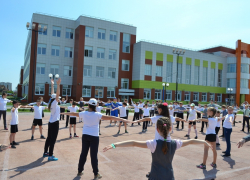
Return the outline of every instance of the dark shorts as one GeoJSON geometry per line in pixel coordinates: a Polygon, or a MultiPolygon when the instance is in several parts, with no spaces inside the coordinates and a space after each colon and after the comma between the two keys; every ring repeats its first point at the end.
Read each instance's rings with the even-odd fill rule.
{"type": "Polygon", "coordinates": [[[189,122],[189,125],[196,125],[196,121],[194,122],[189,122]]]}
{"type": "Polygon", "coordinates": [[[11,133],[15,133],[18,132],[18,125],[11,125],[11,130],[10,128],[11,133]]]}
{"type": "Polygon", "coordinates": [[[211,142],[216,142],[216,134],[210,134],[206,135],[206,136],[205,140],[211,142]]]}
{"type": "Polygon", "coordinates": [[[220,127],[216,127],[215,129],[216,133],[217,136],[220,129],[220,127]]]}
{"type": "MultiPolygon", "coordinates": [[[[121,117],[119,118],[126,119],[127,119],[127,117],[121,117]]],[[[121,124],[123,121],[120,121],[121,124]]]]}
{"type": "Polygon", "coordinates": [[[143,110],[141,109],[139,109],[139,114],[142,115],[143,114],[143,110]]]}
{"type": "Polygon", "coordinates": [[[34,119],[33,122],[33,126],[38,126],[36,125],[41,126],[42,126],[42,119],[34,119]]]}
{"type": "Polygon", "coordinates": [[[70,124],[76,124],[76,117],[70,117],[70,124]]]}

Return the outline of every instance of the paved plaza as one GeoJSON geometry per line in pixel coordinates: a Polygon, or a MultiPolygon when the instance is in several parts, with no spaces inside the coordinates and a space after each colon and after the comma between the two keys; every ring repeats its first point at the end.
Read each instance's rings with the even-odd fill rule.
{"type": "MultiPolygon", "coordinates": [[[[69,139],[69,131],[65,127],[65,120],[60,122],[60,128],[54,151],[55,156],[60,160],[53,162],[48,162],[46,158],[42,158],[45,139],[39,139],[40,136],[37,128],[35,132],[35,140],[31,141],[31,124],[33,120],[33,113],[19,113],[19,131],[16,136],[16,141],[21,144],[15,149],[10,149],[0,152],[0,180],[10,179],[15,180],[64,180],[81,179],[88,180],[93,179],[90,157],[88,157],[84,171],[84,175],[80,178],[76,176],[79,156],[81,151],[81,138],[77,138],[69,139]]],[[[236,146],[236,142],[247,134],[240,131],[242,123],[237,123],[233,130],[231,137],[232,149],[230,158],[224,158],[220,156],[221,152],[225,150],[226,145],[225,141],[220,139],[221,147],[217,148],[218,157],[217,162],[218,168],[214,169],[209,165],[212,161],[212,151],[209,152],[206,170],[197,169],[196,165],[202,163],[203,153],[203,145],[192,145],[179,149],[174,156],[173,165],[175,178],[178,180],[191,179],[231,179],[244,180],[249,179],[250,175],[250,154],[249,156],[250,143],[246,144],[240,150],[236,146]]],[[[116,135],[118,128],[114,126],[110,127],[108,121],[102,121],[101,128],[101,132],[99,150],[99,170],[102,175],[104,180],[141,180],[146,179],[145,174],[150,171],[151,161],[151,155],[150,150],[138,148],[119,148],[105,152],[101,150],[107,145],[116,142],[127,140],[146,140],[154,138],[155,127],[149,126],[147,133],[141,133],[141,126],[135,125],[128,128],[129,134],[124,134],[124,128],[122,125],[121,134],[116,135]]],[[[9,131],[3,130],[2,120],[0,123],[0,144],[8,144],[9,131]]],[[[175,129],[172,139],[185,139],[184,136],[187,132],[187,124],[185,124],[185,129],[177,131],[175,129]]],[[[46,138],[47,136],[47,125],[50,113],[45,113],[43,131],[46,138]]],[[[77,134],[81,137],[83,123],[77,123],[77,134]]],[[[206,135],[199,133],[198,138],[204,140],[206,135]]],[[[192,139],[195,135],[192,128],[191,135],[192,139]]],[[[10,119],[10,113],[7,114],[8,124],[10,119]]],[[[242,116],[238,115],[237,121],[241,120],[242,116]]],[[[201,123],[198,123],[198,130],[200,130],[201,123]]],[[[129,118],[132,119],[132,113],[129,118]]]]}

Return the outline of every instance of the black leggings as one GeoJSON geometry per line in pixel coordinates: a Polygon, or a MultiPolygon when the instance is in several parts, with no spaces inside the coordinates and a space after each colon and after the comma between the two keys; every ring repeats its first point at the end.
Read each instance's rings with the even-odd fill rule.
{"type": "MultiPolygon", "coordinates": [[[[143,124],[143,131],[145,128],[146,130],[149,122],[149,121],[144,121],[143,124]]],[[[150,116],[145,116],[142,118],[146,118],[150,116]]]]}
{"type": "Polygon", "coordinates": [[[49,121],[48,126],[48,133],[47,138],[45,143],[44,152],[45,153],[47,153],[48,152],[48,148],[49,148],[49,156],[52,156],[53,154],[54,146],[56,142],[57,137],[59,129],[59,121],[58,121],[51,123],[49,121]]]}
{"type": "Polygon", "coordinates": [[[106,115],[109,115],[110,117],[110,109],[107,109],[106,111],[106,115]]]}
{"type": "Polygon", "coordinates": [[[84,170],[84,166],[86,162],[87,157],[89,149],[90,149],[91,162],[94,175],[97,175],[99,171],[98,168],[98,155],[97,157],[98,152],[99,142],[99,138],[98,136],[94,136],[83,134],[82,137],[82,150],[79,161],[78,168],[78,172],[82,172],[84,170]]]}
{"type": "MultiPolygon", "coordinates": [[[[134,114],[133,121],[134,121],[136,120],[134,119],[139,120],[139,112],[135,112],[134,114]]],[[[140,124],[139,122],[138,124],[140,124]]],[[[133,123],[132,124],[133,126],[133,123]]]]}
{"type": "MultiPolygon", "coordinates": [[[[183,118],[183,113],[177,113],[177,117],[184,119],[183,118]]],[[[184,129],[184,122],[182,120],[181,124],[182,122],[182,129],[184,129]]],[[[179,128],[179,125],[180,121],[177,121],[177,128],[179,128]]]]}
{"type": "Polygon", "coordinates": [[[4,128],[6,129],[7,128],[6,121],[6,110],[0,110],[0,121],[1,119],[1,115],[3,115],[3,120],[4,128]]]}
{"type": "Polygon", "coordinates": [[[206,128],[208,123],[203,121],[202,120],[201,132],[203,132],[204,126],[204,124],[206,124],[206,128]]]}
{"type": "MultiPolygon", "coordinates": [[[[66,118],[66,127],[68,127],[69,117],[69,115],[67,115],[66,118]]],[[[67,112],[70,112],[68,109],[67,112]]]]}
{"type": "MultiPolygon", "coordinates": [[[[65,108],[60,108],[60,113],[64,113],[65,112],[65,108]]],[[[62,114],[60,114],[60,120],[63,119],[64,121],[64,115],[62,114]]]]}
{"type": "Polygon", "coordinates": [[[249,134],[249,117],[244,117],[243,121],[243,125],[242,129],[244,132],[245,124],[246,122],[247,124],[247,129],[249,134]]]}

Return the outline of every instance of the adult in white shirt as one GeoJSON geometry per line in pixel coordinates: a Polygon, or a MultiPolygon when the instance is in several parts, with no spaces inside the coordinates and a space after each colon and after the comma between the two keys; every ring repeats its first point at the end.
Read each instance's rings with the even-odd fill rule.
{"type": "MultiPolygon", "coordinates": [[[[189,106],[192,108],[188,110],[184,110],[189,112],[188,122],[189,122],[188,130],[188,134],[183,137],[191,138],[190,137],[190,135],[192,124],[196,135],[195,138],[196,140],[198,137],[198,135],[196,127],[196,120],[195,122],[196,116],[196,110],[193,108],[195,108],[195,104],[193,103],[189,106]]],[[[198,114],[197,115],[198,117],[198,114]]]]}
{"type": "MultiPolygon", "coordinates": [[[[134,112],[133,121],[138,120],[140,119],[139,110],[139,104],[137,101],[135,105],[133,101],[131,97],[132,106],[134,106],[134,112]]],[[[133,126],[133,122],[132,125],[130,126],[133,126]]],[[[140,123],[137,124],[140,125],[140,123]]]]}
{"type": "Polygon", "coordinates": [[[1,117],[3,114],[3,119],[4,129],[7,130],[8,130],[6,122],[6,113],[7,109],[6,105],[8,102],[12,102],[11,100],[7,99],[7,95],[6,93],[2,93],[2,97],[0,99],[0,119],[1,121],[1,117]]]}
{"type": "MultiPolygon", "coordinates": [[[[127,111],[128,107],[126,102],[123,102],[122,106],[118,106],[117,108],[113,109],[112,110],[112,111],[118,109],[119,109],[120,114],[120,118],[125,119],[127,119],[127,111]]],[[[118,133],[117,134],[121,133],[120,132],[121,125],[123,121],[120,121],[118,129],[118,133]]],[[[127,123],[124,123],[125,129],[125,133],[128,133],[127,128],[127,123]]]]}
{"type": "MultiPolygon", "coordinates": [[[[144,108],[139,108],[143,110],[143,118],[145,118],[149,117],[149,112],[151,108],[147,106],[149,105],[147,104],[146,103],[144,108]]],[[[151,121],[144,121],[143,123],[142,132],[146,132],[147,130],[148,123],[151,121]]]]}
{"type": "MultiPolygon", "coordinates": [[[[54,156],[53,155],[54,146],[56,141],[59,129],[60,111],[60,107],[58,104],[59,101],[60,103],[60,88],[57,88],[57,91],[55,95],[54,92],[54,81],[55,80],[51,79],[51,100],[48,106],[48,108],[51,112],[51,114],[48,125],[48,133],[47,138],[45,144],[43,157],[48,157],[48,161],[56,161],[59,159],[54,156]],[[49,148],[49,153],[48,151],[49,148]]],[[[57,82],[57,87],[60,87],[61,79],[60,77],[57,82]]]]}

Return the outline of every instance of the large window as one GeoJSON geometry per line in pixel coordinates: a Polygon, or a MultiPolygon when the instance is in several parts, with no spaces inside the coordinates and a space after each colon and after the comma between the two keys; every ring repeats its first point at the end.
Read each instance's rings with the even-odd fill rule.
{"type": "Polygon", "coordinates": [[[91,86],[83,86],[82,91],[82,96],[85,97],[91,97],[91,86]]]}
{"type": "Polygon", "coordinates": [[[50,65],[50,73],[54,75],[59,74],[59,65],[50,65]]]}
{"type": "Polygon", "coordinates": [[[181,91],[178,91],[177,96],[177,100],[180,101],[181,101],[182,93],[181,91]]]}
{"type": "Polygon", "coordinates": [[[109,66],[108,71],[108,78],[110,78],[115,79],[116,73],[116,68],[110,68],[109,66]]]}
{"type": "Polygon", "coordinates": [[[207,67],[203,67],[203,73],[202,80],[202,84],[203,86],[207,86],[207,76],[208,68],[207,67]]]}
{"type": "Polygon", "coordinates": [[[110,41],[117,41],[117,32],[115,31],[110,31],[110,41]]]}
{"type": "Polygon", "coordinates": [[[227,87],[230,88],[236,88],[236,79],[227,79],[227,87]]]}
{"type": "Polygon", "coordinates": [[[207,93],[202,93],[202,102],[207,102],[207,93]]]}
{"type": "Polygon", "coordinates": [[[166,100],[172,100],[172,91],[170,90],[166,90],[166,100]]]}
{"type": "Polygon", "coordinates": [[[210,80],[210,86],[215,86],[215,69],[211,69],[210,80]]]}
{"type": "Polygon", "coordinates": [[[53,31],[52,36],[59,37],[60,37],[61,33],[61,27],[53,26],[53,31]]]}
{"type": "Polygon", "coordinates": [[[167,62],[167,69],[166,74],[167,72],[167,78],[166,78],[168,83],[169,81],[171,84],[172,80],[172,74],[173,70],[172,72],[173,64],[173,62],[167,62]]]}
{"type": "Polygon", "coordinates": [[[144,89],[144,99],[151,99],[151,89],[144,89]]]}
{"type": "Polygon", "coordinates": [[[248,79],[241,79],[240,82],[240,87],[243,88],[248,88],[248,79]]]}
{"type": "Polygon", "coordinates": [[[185,92],[185,95],[184,100],[186,101],[190,101],[190,92],[185,92]]]}
{"type": "Polygon", "coordinates": [[[186,82],[184,83],[188,84],[191,84],[191,65],[186,65],[186,82]]]}
{"type": "Polygon", "coordinates": [[[152,73],[152,65],[146,64],[145,65],[145,75],[151,76],[152,75],[151,71],[152,73]]]}
{"type": "Polygon", "coordinates": [[[94,28],[92,27],[86,27],[85,32],[85,37],[88,37],[93,38],[94,32],[94,28]]]}
{"type": "Polygon", "coordinates": [[[105,49],[103,48],[97,48],[97,58],[101,58],[104,59],[105,55],[105,49]]]}
{"type": "Polygon", "coordinates": [[[44,24],[38,24],[41,25],[41,30],[40,28],[39,34],[46,35],[47,35],[47,33],[48,25],[44,24]],[[46,31],[44,31],[44,27],[46,26],[47,27],[46,31]]]}
{"type": "Polygon", "coordinates": [[[45,64],[39,63],[37,63],[36,72],[36,74],[40,74],[44,75],[45,73],[45,64]]]}
{"type": "Polygon", "coordinates": [[[193,95],[193,101],[199,101],[199,93],[198,92],[194,92],[193,95]]]}
{"type": "Polygon", "coordinates": [[[199,78],[200,74],[199,73],[199,69],[200,67],[199,66],[195,66],[195,77],[194,75],[195,79],[194,77],[194,83],[195,85],[199,85],[199,78]]]}
{"type": "Polygon", "coordinates": [[[104,88],[100,86],[96,86],[95,89],[95,98],[103,98],[103,90],[104,88]]]}
{"type": "Polygon", "coordinates": [[[222,94],[217,94],[217,102],[222,102],[222,94]]]}
{"type": "Polygon", "coordinates": [[[227,73],[236,73],[236,64],[228,64],[227,69],[227,73]]]}
{"type": "Polygon", "coordinates": [[[129,89],[129,79],[121,78],[121,89],[129,89]]]}
{"type": "Polygon", "coordinates": [[[92,57],[93,51],[93,47],[89,46],[85,46],[84,56],[87,57],[92,57]]]}
{"type": "Polygon", "coordinates": [[[111,98],[115,97],[115,88],[113,87],[107,87],[107,98],[111,98]]]}
{"type": "Polygon", "coordinates": [[[44,95],[44,84],[35,84],[35,94],[38,95],[44,95]]]}
{"type": "Polygon", "coordinates": [[[156,66],[156,76],[161,77],[162,77],[162,66],[156,66]]]}
{"type": "Polygon", "coordinates": [[[69,95],[67,96],[71,96],[71,85],[63,85],[62,92],[63,97],[64,96],[69,95]]]}
{"type": "Polygon", "coordinates": [[[64,66],[64,76],[72,76],[72,67],[70,66],[64,66]]]}
{"type": "Polygon", "coordinates": [[[46,49],[47,45],[45,44],[38,44],[37,53],[38,54],[45,55],[46,53],[46,49]]]}
{"type": "Polygon", "coordinates": [[[126,53],[130,53],[130,34],[125,34],[124,32],[123,37],[123,43],[122,52],[126,53]]]}
{"type": "Polygon", "coordinates": [[[91,77],[92,75],[92,66],[88,65],[84,65],[84,76],[87,77],[91,77]]]}
{"type": "Polygon", "coordinates": [[[97,66],[96,69],[96,77],[102,77],[103,79],[104,75],[104,67],[101,67],[97,66]]]}
{"type": "Polygon", "coordinates": [[[222,70],[218,70],[218,85],[216,86],[221,87],[222,87],[222,70]]]}
{"type": "Polygon", "coordinates": [[[241,73],[245,73],[249,74],[249,65],[247,64],[241,64],[241,73]]]}
{"type": "Polygon", "coordinates": [[[130,61],[128,60],[122,60],[122,71],[129,71],[130,61]]]}
{"type": "Polygon", "coordinates": [[[58,46],[52,45],[51,55],[54,56],[59,56],[60,50],[60,46],[58,46]]]}
{"type": "Polygon", "coordinates": [[[72,29],[66,28],[66,36],[65,37],[69,39],[73,39],[73,34],[74,30],[72,29]]]}
{"type": "Polygon", "coordinates": [[[104,29],[98,29],[98,39],[105,39],[106,30],[104,29]]]}
{"type": "Polygon", "coordinates": [[[162,92],[161,94],[162,90],[155,89],[155,100],[161,100],[162,95],[161,97],[162,92]]]}
{"type": "Polygon", "coordinates": [[[109,59],[112,60],[116,60],[116,50],[111,50],[110,48],[109,53],[109,59]]]}
{"type": "Polygon", "coordinates": [[[178,63],[178,83],[182,83],[182,64],[178,63]]]}
{"type": "Polygon", "coordinates": [[[65,50],[64,57],[67,57],[72,58],[73,56],[73,49],[70,47],[65,47],[65,50]]]}

